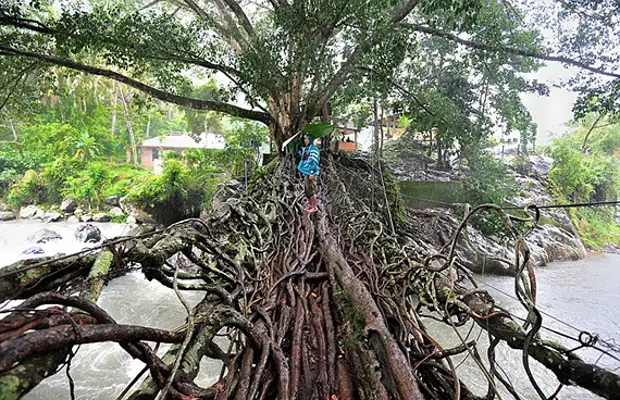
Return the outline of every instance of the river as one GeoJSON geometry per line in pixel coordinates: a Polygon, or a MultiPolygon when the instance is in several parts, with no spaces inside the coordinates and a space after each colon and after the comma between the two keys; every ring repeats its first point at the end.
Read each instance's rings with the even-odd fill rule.
{"type": "MultiPolygon", "coordinates": [[[[558,321],[564,321],[577,329],[599,334],[601,338],[611,341],[620,337],[620,255],[600,254],[591,253],[584,261],[555,263],[537,269],[538,293],[538,307],[559,320],[544,315],[544,325],[576,337],[580,332],[558,321]]],[[[182,324],[186,313],[172,290],[145,279],[141,273],[130,273],[111,282],[102,292],[98,304],[107,311],[120,323],[128,323],[170,329],[182,324]]],[[[82,345],[72,363],[71,374],[75,381],[76,399],[114,399],[142,368],[144,364],[130,358],[117,344],[111,343],[82,345]]],[[[64,237],[62,241],[42,245],[48,254],[78,251],[85,245],[73,240],[73,233],[79,224],[61,223],[51,224],[29,221],[0,222],[0,267],[26,257],[20,253],[29,246],[27,237],[42,227],[54,230],[64,237]]],[[[524,399],[536,399],[537,395],[528,380],[521,363],[521,353],[500,345],[497,350],[497,360],[524,399]]],[[[502,306],[521,316],[525,315],[519,303],[510,297],[514,290],[514,280],[508,277],[478,276],[478,280],[502,306]]],[[[44,381],[24,398],[29,400],[70,399],[67,376],[63,371],[44,381]]],[[[484,394],[488,382],[469,357],[461,356],[466,359],[457,369],[459,376],[476,394],[484,394]]],[[[450,327],[428,320],[429,332],[446,347],[459,344],[459,339],[450,327]]],[[[211,361],[203,361],[196,383],[205,386],[217,381],[221,365],[211,361]]],[[[532,361],[532,369],[544,391],[549,395],[555,390],[556,381],[554,376],[532,361]]],[[[599,398],[585,390],[570,387],[562,390],[557,399],[570,400],[586,400],[599,398]]],[[[598,360],[599,353],[590,348],[582,352],[584,359],[612,368],[620,368],[620,363],[606,356],[598,360]]],[[[125,233],[126,226],[119,224],[97,224],[105,237],[111,238],[125,233]]],[[[486,336],[475,326],[469,336],[469,341],[480,336],[480,353],[486,353],[486,336]]],[[[576,343],[544,330],[544,337],[554,339],[572,348],[576,343]]],[[[185,296],[192,306],[200,300],[200,293],[185,292],[185,296]]],[[[462,336],[468,336],[469,326],[458,328],[462,336]]],[[[162,346],[159,355],[168,348],[162,346]]],[[[456,357],[455,365],[461,360],[456,357]]]]}

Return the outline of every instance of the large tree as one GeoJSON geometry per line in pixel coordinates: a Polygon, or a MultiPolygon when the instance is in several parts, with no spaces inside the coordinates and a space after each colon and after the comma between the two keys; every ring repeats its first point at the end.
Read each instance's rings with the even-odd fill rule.
{"type": "MultiPolygon", "coordinates": [[[[499,306],[475,281],[455,251],[469,242],[460,235],[469,220],[458,223],[448,217],[406,214],[395,183],[385,171],[363,160],[326,155],[318,188],[321,212],[310,216],[302,214],[302,187],[290,172],[295,169],[291,157],[282,157],[260,171],[243,196],[225,201],[205,220],[191,220],[142,237],[107,241],[100,250],[52,259],[22,261],[0,270],[0,300],[26,299],[0,322],[0,397],[19,398],[71,357],[71,345],[116,340],[129,354],[145,363],[150,377],[131,398],[226,399],[478,399],[460,380],[451,357],[465,351],[475,359],[488,383],[487,399],[496,397],[501,385],[517,399],[521,398],[498,368],[493,352],[499,342],[522,351],[524,369],[542,399],[550,396],[532,375],[528,361],[535,359],[555,374],[561,385],[579,385],[609,399],[618,399],[620,377],[580,358],[577,349],[598,344],[584,332],[575,350],[547,340],[540,334],[543,318],[536,305],[536,285],[523,232],[496,207],[514,235],[518,257],[511,260],[481,259],[481,263],[509,263],[517,277],[514,291],[528,315],[525,323],[499,306]],[[136,267],[147,276],[175,289],[188,311],[187,324],[175,332],[117,323],[95,303],[105,281],[136,267]],[[474,323],[489,332],[488,364],[480,357],[474,343],[465,341],[457,348],[443,349],[426,326],[426,311],[452,327],[474,323]],[[221,360],[227,367],[222,379],[208,389],[197,386],[194,381],[202,357],[221,360]],[[205,299],[192,310],[183,300],[180,289],[204,291],[205,299]],[[146,341],[177,343],[162,359],[146,341]],[[226,352],[212,339],[225,327],[233,346],[226,352]],[[429,231],[452,223],[453,238],[428,236],[429,231]]],[[[387,79],[408,77],[397,68],[419,70],[419,80],[402,79],[413,102],[419,89],[446,97],[464,114],[476,110],[472,86],[480,83],[452,68],[464,60],[494,73],[477,75],[498,86],[497,99],[501,101],[502,70],[530,64],[525,58],[560,61],[617,79],[618,75],[605,67],[616,60],[605,56],[593,61],[588,52],[574,53],[573,48],[547,48],[517,6],[488,0],[411,0],[407,1],[349,0],[275,0],[260,2],[177,0],[121,3],[93,1],[79,8],[74,1],[0,1],[0,60],[9,89],[28,72],[53,65],[114,79],[157,98],[199,110],[215,111],[266,123],[278,145],[322,111],[331,96],[345,85],[369,83],[387,79]],[[186,73],[202,70],[224,74],[248,107],[225,102],[220,98],[191,98],[186,73]],[[454,45],[450,68],[426,58],[435,43],[454,45]],[[442,39],[427,46],[417,46],[423,36],[442,39]],[[438,70],[426,77],[421,72],[438,70]],[[445,78],[434,86],[435,77],[445,78]]],[[[555,4],[565,17],[588,20],[617,7],[612,0],[585,2],[562,0],[555,4]]],[[[588,32],[577,30],[574,37],[588,36],[588,32]]]]}
{"type": "MultiPolygon", "coordinates": [[[[524,58],[561,61],[588,71],[619,78],[610,67],[617,60],[609,55],[593,58],[592,49],[615,42],[612,11],[617,7],[611,2],[599,6],[597,2],[553,2],[555,15],[561,15],[571,23],[578,17],[578,29],[570,32],[570,46],[564,36],[561,45],[545,42],[529,22],[540,13],[549,12],[545,7],[532,5],[527,15],[509,3],[480,0],[386,1],[338,0],[329,2],[272,0],[260,2],[177,0],[118,2],[93,0],[87,3],[64,1],[4,1],[0,3],[0,58],[7,87],[17,84],[25,74],[42,67],[56,65],[117,80],[162,100],[201,110],[217,111],[262,122],[269,126],[277,145],[301,128],[321,111],[332,95],[346,83],[360,82],[360,67],[372,67],[378,79],[404,62],[414,69],[432,65],[436,56],[424,43],[424,37],[441,38],[449,42],[456,53],[469,60],[486,84],[505,81],[503,75],[521,71],[524,58]],[[187,73],[222,73],[249,107],[212,99],[193,98],[187,95],[187,73]],[[599,34],[594,38],[585,31],[590,26],[607,28],[607,35],[599,34]],[[578,43],[583,43],[588,50],[574,51],[578,43]]],[[[427,74],[414,75],[419,84],[428,85],[427,74]]]]}

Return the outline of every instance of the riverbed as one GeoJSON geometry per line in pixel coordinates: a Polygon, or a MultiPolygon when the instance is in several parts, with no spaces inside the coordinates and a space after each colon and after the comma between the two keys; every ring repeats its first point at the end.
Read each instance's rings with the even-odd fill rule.
{"type": "MultiPolygon", "coordinates": [[[[544,325],[577,338],[581,329],[596,334],[609,343],[620,338],[620,255],[590,253],[586,259],[574,262],[554,263],[536,270],[538,286],[538,307],[545,312],[544,325]]],[[[141,273],[134,272],[114,280],[102,292],[98,304],[107,311],[119,322],[170,329],[183,324],[185,317],[185,311],[172,291],[155,282],[148,282],[141,273]]],[[[129,357],[117,344],[111,343],[82,345],[72,363],[71,374],[75,381],[76,399],[114,399],[142,368],[144,364],[129,357]]],[[[73,239],[73,233],[79,224],[59,223],[51,224],[29,221],[0,222],[0,267],[26,257],[21,252],[32,245],[27,243],[27,237],[40,228],[54,229],[64,240],[43,245],[47,255],[59,252],[71,252],[81,250],[85,245],[73,239]]],[[[537,398],[536,393],[529,382],[521,363],[521,353],[500,345],[497,350],[497,358],[502,368],[524,399],[537,398]]],[[[512,298],[514,291],[514,280],[508,277],[478,276],[478,280],[503,307],[520,316],[526,316],[518,302],[512,298]]],[[[64,370],[44,381],[24,398],[29,400],[70,399],[68,381],[64,370]]],[[[455,364],[466,358],[457,370],[459,376],[477,394],[485,394],[487,382],[470,357],[455,358],[455,364]]],[[[428,320],[429,332],[446,347],[459,344],[459,339],[451,327],[428,320]]],[[[218,380],[221,364],[204,360],[196,383],[206,386],[218,380]]],[[[541,387],[549,396],[557,386],[554,376],[532,361],[532,369],[541,387]]],[[[565,387],[557,398],[565,400],[586,400],[599,398],[585,390],[565,387]]],[[[587,360],[611,368],[620,368],[620,363],[606,356],[600,359],[597,351],[587,349],[580,354],[587,360]]],[[[128,229],[124,224],[97,224],[106,238],[124,235],[128,229]]],[[[475,326],[469,334],[469,340],[480,337],[479,348],[486,363],[486,335],[475,326]]],[[[556,340],[572,348],[577,343],[543,330],[544,337],[556,340]]],[[[184,295],[193,306],[201,299],[201,293],[185,292],[184,295]]],[[[467,337],[470,325],[458,329],[461,336],[467,337]]],[[[167,347],[162,346],[159,353],[163,354],[167,347]]]]}

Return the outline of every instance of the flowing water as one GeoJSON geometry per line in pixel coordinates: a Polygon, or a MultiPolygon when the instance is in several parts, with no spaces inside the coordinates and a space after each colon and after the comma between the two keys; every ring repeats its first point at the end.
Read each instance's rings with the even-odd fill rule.
{"type": "MultiPolygon", "coordinates": [[[[557,263],[537,269],[539,308],[557,319],[544,315],[544,325],[576,338],[581,329],[598,334],[610,344],[614,344],[614,338],[620,340],[620,255],[590,254],[587,259],[575,262],[557,263]]],[[[142,274],[135,272],[114,280],[104,288],[98,303],[119,322],[170,329],[183,324],[186,313],[172,290],[145,279],[142,274]]],[[[82,345],[72,363],[71,375],[75,381],[76,399],[114,399],[143,367],[141,362],[132,359],[117,344],[111,343],[82,345]]],[[[42,245],[47,254],[77,251],[85,246],[73,239],[73,233],[79,224],[59,223],[54,224],[26,221],[0,222],[0,266],[28,257],[20,253],[32,245],[27,243],[27,237],[39,228],[53,229],[63,237],[62,241],[42,245]]],[[[498,362],[524,400],[538,397],[522,367],[520,352],[501,345],[496,350],[498,362]]],[[[502,306],[521,317],[526,314],[514,298],[514,280],[508,277],[478,276],[478,280],[502,306]]],[[[68,380],[64,370],[45,380],[24,398],[29,400],[70,399],[68,380]]],[[[464,355],[455,359],[455,364],[465,361],[456,369],[459,375],[476,394],[484,394],[488,382],[469,356],[464,355]]],[[[447,348],[461,343],[453,329],[431,320],[428,324],[429,332],[447,348]]],[[[217,380],[221,366],[216,362],[202,361],[197,383],[205,387],[217,380]]],[[[543,390],[549,395],[556,389],[555,377],[535,362],[531,361],[532,370],[543,390]]],[[[480,337],[479,349],[486,364],[486,335],[476,326],[469,333],[469,325],[458,329],[459,334],[468,341],[480,337]]],[[[587,349],[580,354],[588,361],[612,368],[620,368],[620,362],[606,356],[599,359],[599,353],[592,349],[587,349]]],[[[563,388],[557,399],[570,400],[586,400],[599,398],[583,389],[563,388]]],[[[107,239],[124,234],[127,226],[120,224],[97,224],[107,239]]],[[[544,336],[562,343],[571,349],[578,343],[544,330],[544,336]]],[[[199,293],[183,292],[192,306],[202,298],[199,293]]],[[[163,354],[168,347],[162,345],[158,354],[163,354]]]]}

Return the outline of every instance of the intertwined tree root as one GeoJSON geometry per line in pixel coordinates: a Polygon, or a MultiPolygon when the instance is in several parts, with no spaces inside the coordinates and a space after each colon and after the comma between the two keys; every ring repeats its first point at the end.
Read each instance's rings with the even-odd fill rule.
{"type": "MultiPolygon", "coordinates": [[[[533,357],[555,373],[561,383],[582,386],[608,399],[620,399],[620,377],[582,361],[572,353],[540,339],[531,323],[522,326],[495,305],[488,293],[475,287],[475,280],[449,256],[437,258],[445,264],[427,263],[428,249],[418,231],[406,219],[390,179],[385,190],[380,172],[363,160],[325,157],[319,188],[320,211],[310,216],[301,212],[304,205],[300,182],[294,172],[294,161],[285,157],[269,165],[252,183],[247,196],[227,200],[205,220],[190,220],[142,238],[130,238],[107,243],[103,250],[41,264],[41,260],[20,262],[0,270],[0,300],[27,299],[0,321],[0,399],[19,398],[72,358],[71,345],[103,341],[116,341],[133,357],[144,361],[150,376],[127,397],[133,399],[171,398],[188,399],[401,399],[477,399],[459,380],[449,357],[467,351],[477,356],[474,342],[443,350],[424,326],[419,310],[433,310],[451,326],[474,320],[491,334],[493,346],[501,340],[533,357]],[[140,268],[146,276],[174,289],[183,301],[181,290],[204,291],[205,298],[190,311],[185,325],[174,331],[118,324],[95,303],[105,282],[134,268],[140,268]],[[208,389],[194,383],[202,357],[220,359],[227,368],[221,379],[208,389]],[[161,360],[144,341],[175,344],[161,360]],[[224,331],[231,344],[226,350],[212,340],[224,331]]],[[[492,364],[485,372],[489,380],[488,399],[493,398],[498,384],[508,385],[492,364]]]]}

